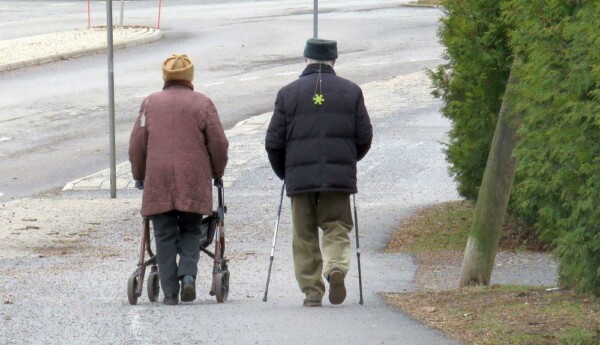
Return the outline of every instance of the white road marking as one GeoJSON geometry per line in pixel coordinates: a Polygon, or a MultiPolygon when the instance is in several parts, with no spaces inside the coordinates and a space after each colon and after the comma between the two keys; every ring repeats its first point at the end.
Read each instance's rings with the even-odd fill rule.
{"type": "Polygon", "coordinates": [[[298,74],[300,73],[293,71],[295,72],[288,72],[278,73],[274,75],[276,76],[281,76],[294,74],[298,74]]]}
{"type": "Polygon", "coordinates": [[[259,79],[259,77],[257,76],[253,76],[255,77],[251,77],[240,79],[238,80],[240,81],[247,81],[259,79]]]}
{"type": "Polygon", "coordinates": [[[422,59],[417,59],[409,60],[409,62],[413,62],[426,61],[435,61],[439,59],[437,58],[424,58],[422,59]]]}
{"type": "Polygon", "coordinates": [[[388,64],[388,62],[376,62],[378,63],[373,63],[363,64],[360,66],[366,66],[381,65],[388,64]]]}
{"type": "Polygon", "coordinates": [[[12,138],[6,137],[1,137],[0,140],[0,142],[12,140],[12,138]]]}
{"type": "Polygon", "coordinates": [[[202,86],[206,87],[209,86],[214,86],[224,84],[224,82],[216,82],[212,83],[204,84],[202,86]]]}

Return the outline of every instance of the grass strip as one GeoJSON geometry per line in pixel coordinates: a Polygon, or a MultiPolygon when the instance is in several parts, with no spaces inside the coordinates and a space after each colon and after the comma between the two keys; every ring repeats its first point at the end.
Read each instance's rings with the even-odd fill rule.
{"type": "Polygon", "coordinates": [[[494,286],[492,287],[473,287],[450,291],[402,293],[388,293],[383,295],[387,302],[431,326],[441,330],[453,338],[473,344],[498,345],[510,344],[515,345],[545,344],[552,345],[593,345],[600,344],[600,302],[597,298],[575,295],[572,291],[515,286],[494,286]]]}

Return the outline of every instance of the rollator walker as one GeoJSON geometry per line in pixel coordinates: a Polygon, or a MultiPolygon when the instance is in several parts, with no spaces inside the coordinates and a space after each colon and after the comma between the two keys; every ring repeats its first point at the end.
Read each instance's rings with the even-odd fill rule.
{"type": "MultiPolygon", "coordinates": [[[[213,260],[212,286],[209,294],[216,297],[218,302],[222,303],[227,300],[229,292],[229,282],[228,259],[224,256],[225,248],[224,214],[228,211],[224,203],[224,190],[222,178],[214,181],[214,186],[217,187],[218,201],[218,205],[217,209],[212,215],[205,217],[202,221],[202,233],[207,235],[199,244],[199,249],[213,260]],[[215,246],[214,253],[206,248],[214,242],[215,246]]],[[[158,300],[160,289],[159,274],[156,257],[152,250],[152,239],[150,235],[150,221],[149,217],[143,217],[143,226],[137,268],[129,277],[127,285],[127,290],[128,300],[131,305],[137,304],[138,298],[142,295],[143,285],[146,267],[150,266],[150,272],[147,279],[147,292],[148,298],[152,303],[158,300]],[[146,252],[149,258],[145,259],[146,252]]]]}

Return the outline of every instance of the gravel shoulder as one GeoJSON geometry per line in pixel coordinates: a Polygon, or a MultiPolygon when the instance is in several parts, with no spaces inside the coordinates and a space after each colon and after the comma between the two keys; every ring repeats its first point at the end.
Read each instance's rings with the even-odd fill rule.
{"type": "MultiPolygon", "coordinates": [[[[550,253],[534,252],[523,252],[503,251],[498,253],[495,262],[495,267],[492,273],[491,284],[496,285],[526,285],[531,286],[554,287],[558,284],[557,274],[558,264],[554,257],[550,253]]],[[[452,290],[457,288],[460,275],[463,256],[463,252],[442,252],[438,253],[416,254],[415,259],[418,269],[414,283],[419,290],[430,291],[437,291],[452,290]]]]}

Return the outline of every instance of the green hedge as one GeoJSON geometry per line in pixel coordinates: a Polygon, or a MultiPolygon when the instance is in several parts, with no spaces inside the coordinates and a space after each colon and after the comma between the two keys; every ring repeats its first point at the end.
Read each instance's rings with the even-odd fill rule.
{"type": "Polygon", "coordinates": [[[525,116],[520,130],[521,138],[516,153],[520,160],[517,173],[519,177],[514,189],[513,205],[519,213],[535,221],[541,238],[555,244],[560,262],[560,281],[564,286],[600,295],[600,1],[528,0],[509,0],[504,5],[504,12],[512,27],[511,42],[515,54],[523,57],[524,65],[518,76],[518,106],[525,116]]]}
{"type": "Polygon", "coordinates": [[[449,62],[430,74],[435,87],[434,94],[444,100],[443,115],[453,120],[447,155],[461,195],[471,199],[476,198],[483,173],[512,57],[519,56],[523,63],[516,76],[518,81],[516,107],[523,115],[519,142],[516,152],[519,162],[511,203],[512,211],[536,226],[542,239],[554,243],[560,262],[560,281],[563,286],[600,296],[600,0],[514,0],[492,1],[471,0],[455,1],[447,0],[443,3],[446,12],[439,34],[446,47],[449,62]]]}
{"type": "Polygon", "coordinates": [[[444,100],[442,114],[450,119],[453,125],[449,133],[449,142],[446,149],[447,159],[450,164],[450,172],[458,182],[458,190],[461,195],[471,200],[476,200],[501,104],[501,99],[510,70],[511,62],[507,36],[500,15],[499,2],[483,0],[456,1],[446,0],[442,2],[445,15],[438,34],[447,49],[448,63],[441,66],[430,74],[435,87],[434,95],[444,100]]]}

